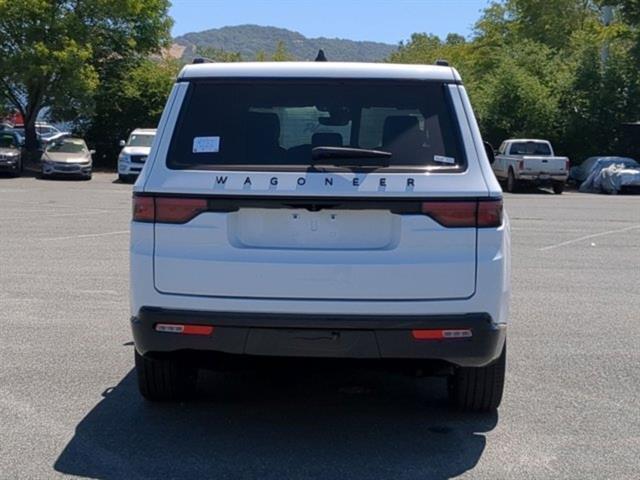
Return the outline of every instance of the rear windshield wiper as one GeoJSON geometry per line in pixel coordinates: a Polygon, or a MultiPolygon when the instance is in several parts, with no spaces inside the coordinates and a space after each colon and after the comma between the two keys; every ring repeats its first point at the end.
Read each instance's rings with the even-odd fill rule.
{"type": "Polygon", "coordinates": [[[385,151],[379,150],[348,147],[338,147],[320,146],[312,149],[312,165],[354,166],[388,166],[393,153],[385,151]]]}

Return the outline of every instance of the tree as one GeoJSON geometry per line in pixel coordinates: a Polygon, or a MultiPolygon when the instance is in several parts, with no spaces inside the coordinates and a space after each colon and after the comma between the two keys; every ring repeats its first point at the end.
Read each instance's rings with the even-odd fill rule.
{"type": "Polygon", "coordinates": [[[536,41],[555,49],[563,49],[572,33],[584,29],[589,22],[598,22],[599,9],[593,0],[546,0],[542,2],[538,0],[508,0],[506,3],[508,15],[513,19],[513,23],[519,37],[536,41]]]}
{"type": "Polygon", "coordinates": [[[171,22],[168,16],[169,0],[87,0],[83,1],[57,0],[0,0],[0,95],[22,114],[25,120],[26,148],[33,153],[37,147],[35,121],[45,107],[62,116],[69,117],[90,107],[92,96],[112,63],[121,62],[158,51],[168,41],[171,22]]]}
{"type": "Polygon", "coordinates": [[[519,136],[547,137],[554,142],[559,152],[570,155],[573,161],[579,161],[587,156],[606,153],[625,154],[621,140],[621,123],[640,120],[640,0],[505,0],[489,5],[475,26],[473,35],[468,41],[453,34],[443,41],[435,35],[415,34],[390,57],[390,61],[408,63],[432,63],[438,58],[445,58],[461,72],[474,105],[483,134],[494,145],[508,137],[519,136]],[[605,26],[602,20],[602,5],[617,4],[613,24],[605,26]]]}
{"type": "Polygon", "coordinates": [[[278,41],[275,52],[272,56],[271,60],[276,62],[291,61],[295,58],[291,55],[288,51],[283,41],[278,41]]]}
{"type": "Polygon", "coordinates": [[[90,117],[84,120],[81,126],[85,131],[85,137],[90,145],[97,150],[95,158],[97,162],[106,165],[111,165],[119,150],[118,142],[126,138],[130,132],[136,128],[156,128],[170,92],[180,68],[178,60],[145,59],[127,69],[121,64],[112,64],[107,75],[94,95],[94,108],[90,117]]]}
{"type": "Polygon", "coordinates": [[[624,20],[629,27],[630,33],[635,43],[633,53],[637,61],[640,62],[640,0],[600,0],[600,3],[604,5],[613,6],[617,7],[623,20],[624,20]]]}
{"type": "Polygon", "coordinates": [[[222,49],[215,48],[211,47],[198,47],[196,51],[197,55],[201,56],[205,58],[214,62],[220,63],[241,62],[243,61],[242,56],[239,52],[229,52],[222,49]]]}

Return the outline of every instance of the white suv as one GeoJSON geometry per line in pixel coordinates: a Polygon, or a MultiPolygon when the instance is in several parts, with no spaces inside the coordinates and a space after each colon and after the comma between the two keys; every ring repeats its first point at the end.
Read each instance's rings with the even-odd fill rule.
{"type": "Polygon", "coordinates": [[[502,197],[466,93],[456,70],[445,66],[320,63],[277,63],[203,64],[184,67],[172,91],[160,123],[156,144],[134,188],[131,234],[131,307],[137,373],[142,396],[152,400],[178,399],[194,391],[198,366],[250,360],[266,361],[267,357],[374,359],[381,365],[402,364],[449,377],[451,402],[464,410],[485,411],[498,408],[503,390],[509,296],[510,239],[502,197]]]}
{"type": "Polygon", "coordinates": [[[150,152],[156,133],[156,129],[135,129],[130,135],[126,143],[124,140],[120,142],[121,152],[118,158],[118,177],[121,182],[128,182],[134,180],[142,170],[150,152]]]}

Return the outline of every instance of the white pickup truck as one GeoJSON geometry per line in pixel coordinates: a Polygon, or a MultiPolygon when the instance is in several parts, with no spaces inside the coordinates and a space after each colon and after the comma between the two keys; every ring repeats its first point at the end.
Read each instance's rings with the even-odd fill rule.
{"type": "Polygon", "coordinates": [[[493,164],[493,170],[498,180],[506,182],[506,191],[515,192],[523,183],[532,183],[538,185],[551,186],[555,194],[562,194],[568,175],[570,163],[569,158],[555,156],[551,143],[545,140],[529,139],[511,139],[503,142],[499,149],[498,154],[493,164]]]}

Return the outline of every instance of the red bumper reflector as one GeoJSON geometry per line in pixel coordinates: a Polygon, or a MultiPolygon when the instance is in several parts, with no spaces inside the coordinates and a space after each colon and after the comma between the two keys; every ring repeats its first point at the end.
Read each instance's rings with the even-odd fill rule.
{"type": "Polygon", "coordinates": [[[186,335],[195,335],[208,336],[212,334],[214,330],[214,326],[195,325],[173,324],[155,324],[155,330],[159,332],[170,333],[174,333],[186,335]]]}
{"type": "Polygon", "coordinates": [[[468,329],[427,329],[425,330],[413,330],[412,333],[414,339],[419,340],[434,340],[457,339],[469,338],[472,337],[472,331],[468,329]]]}

